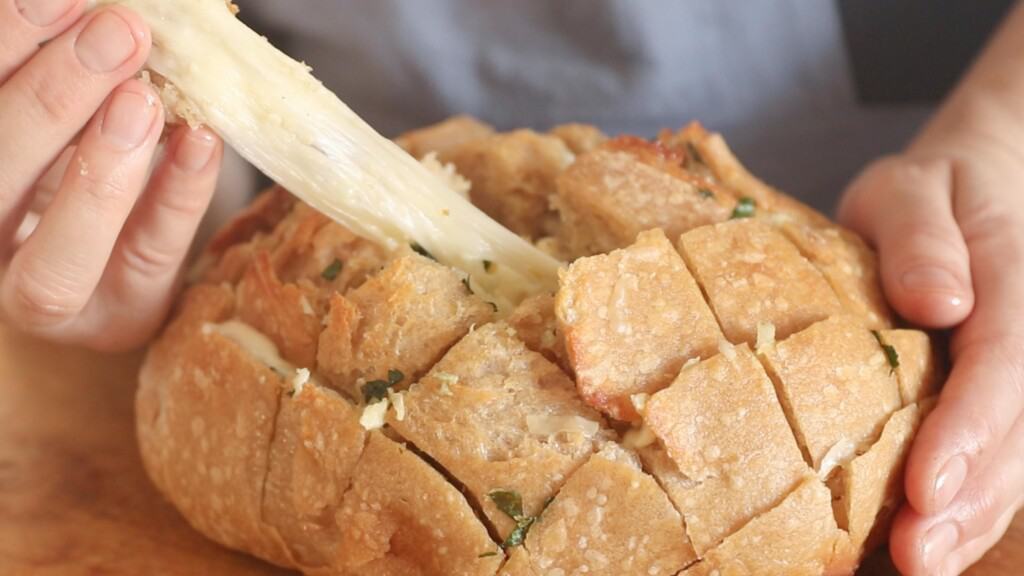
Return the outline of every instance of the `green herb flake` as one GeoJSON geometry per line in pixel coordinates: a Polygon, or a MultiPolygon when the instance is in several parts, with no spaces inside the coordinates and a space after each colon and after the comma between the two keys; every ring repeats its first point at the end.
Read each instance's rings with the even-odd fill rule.
{"type": "Polygon", "coordinates": [[[511,531],[509,535],[501,545],[502,549],[507,549],[522,545],[526,537],[529,530],[537,519],[534,517],[528,517],[516,522],[517,523],[516,527],[511,531]]]}
{"type": "Polygon", "coordinates": [[[710,199],[714,198],[714,192],[710,189],[705,187],[701,187],[698,191],[699,194],[702,199],[710,199]]]}
{"type": "Polygon", "coordinates": [[[524,518],[523,511],[523,507],[521,495],[517,492],[509,490],[494,490],[486,494],[493,502],[497,508],[514,520],[518,521],[524,518]]]}
{"type": "Polygon", "coordinates": [[[334,281],[343,269],[343,262],[337,258],[321,272],[321,277],[329,281],[334,281]]]}
{"type": "Polygon", "coordinates": [[[484,270],[489,273],[492,269],[494,265],[492,261],[486,259],[482,261],[482,265],[484,270]]]}
{"type": "Polygon", "coordinates": [[[496,551],[492,551],[488,552],[482,553],[477,556],[477,558],[484,558],[497,556],[499,553],[496,551]]]}
{"type": "Polygon", "coordinates": [[[734,219],[749,218],[754,216],[756,208],[756,204],[753,198],[744,197],[740,198],[732,214],[731,218],[734,219]]]}
{"type": "Polygon", "coordinates": [[[421,245],[416,242],[414,242],[409,245],[413,251],[419,254],[436,262],[437,258],[435,257],[421,245]]]}
{"type": "Polygon", "coordinates": [[[390,386],[394,386],[401,382],[405,377],[404,373],[401,371],[396,369],[392,369],[388,371],[387,381],[390,386]]]}
{"type": "Polygon", "coordinates": [[[365,383],[361,388],[365,402],[368,404],[382,400],[387,397],[387,393],[390,386],[388,382],[383,380],[374,380],[365,383]]]}
{"type": "Polygon", "coordinates": [[[890,366],[890,374],[894,373],[896,369],[900,366],[899,356],[894,346],[885,343],[882,339],[880,333],[876,330],[872,330],[872,333],[882,349],[890,366]]]}

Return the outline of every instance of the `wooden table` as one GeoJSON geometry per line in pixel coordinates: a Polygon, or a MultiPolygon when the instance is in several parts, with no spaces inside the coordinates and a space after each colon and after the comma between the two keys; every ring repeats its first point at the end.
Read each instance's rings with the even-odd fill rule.
{"type": "MultiPolygon", "coordinates": [[[[139,354],[107,357],[36,341],[0,329],[0,575],[102,575],[106,576],[218,574],[223,576],[292,574],[214,545],[195,533],[149,484],[136,451],[132,411],[135,375],[140,359],[139,354]]],[[[1008,576],[1024,573],[1024,514],[1016,520],[1001,544],[968,573],[973,575],[1008,576]]],[[[878,558],[865,573],[892,573],[878,558]]]]}

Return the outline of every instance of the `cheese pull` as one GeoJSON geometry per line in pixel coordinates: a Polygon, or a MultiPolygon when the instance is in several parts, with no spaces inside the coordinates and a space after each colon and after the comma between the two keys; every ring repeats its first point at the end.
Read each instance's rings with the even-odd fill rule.
{"type": "Polygon", "coordinates": [[[392,249],[405,244],[416,244],[440,261],[469,273],[472,287],[482,291],[504,308],[533,294],[556,289],[559,262],[495,222],[452,189],[444,180],[369,126],[313,76],[308,67],[288,57],[237,19],[233,5],[222,0],[92,0],[91,5],[121,4],[140,14],[152,28],[153,46],[147,67],[161,78],[161,93],[168,110],[194,124],[207,124],[254,166],[310,205],[359,234],[392,249]]]}

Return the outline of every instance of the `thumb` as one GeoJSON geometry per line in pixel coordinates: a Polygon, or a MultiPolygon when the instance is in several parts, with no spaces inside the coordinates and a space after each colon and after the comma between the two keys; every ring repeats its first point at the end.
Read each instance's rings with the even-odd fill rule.
{"type": "Polygon", "coordinates": [[[878,249],[884,291],[891,304],[901,316],[915,324],[935,328],[949,327],[960,323],[969,315],[974,303],[967,245],[952,212],[953,166],[950,161],[911,159],[904,157],[891,157],[875,162],[858,177],[845,193],[839,209],[839,220],[864,237],[878,249]]]}

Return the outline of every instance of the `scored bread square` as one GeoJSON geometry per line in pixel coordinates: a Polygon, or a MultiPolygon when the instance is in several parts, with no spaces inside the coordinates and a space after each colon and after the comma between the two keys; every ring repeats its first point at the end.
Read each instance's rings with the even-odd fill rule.
{"type": "Polygon", "coordinates": [[[395,142],[416,159],[420,159],[431,153],[437,153],[442,160],[446,160],[448,154],[454,150],[470,142],[482,139],[495,134],[494,128],[474,118],[464,115],[457,115],[435,124],[405,133],[396,138],[395,142]]]}
{"type": "Polygon", "coordinates": [[[843,306],[848,313],[861,317],[867,327],[875,329],[888,328],[892,323],[892,313],[885,299],[878,270],[877,256],[858,236],[835,225],[820,226],[791,219],[783,223],[780,228],[799,249],[823,274],[837,294],[843,306]]]}
{"type": "Polygon", "coordinates": [[[490,576],[496,573],[502,561],[501,555],[480,557],[498,548],[461,493],[440,474],[406,447],[375,431],[370,433],[366,447],[356,467],[350,488],[344,497],[335,520],[341,531],[336,550],[336,564],[343,574],[457,574],[467,576],[490,576]]]}
{"type": "Polygon", "coordinates": [[[608,140],[608,138],[601,130],[594,126],[585,124],[573,123],[557,125],[549,131],[549,134],[558,138],[568,147],[573,154],[580,154],[587,152],[596,148],[608,140]]]}
{"type": "Polygon", "coordinates": [[[837,526],[833,515],[831,494],[827,488],[813,476],[808,476],[775,508],[753,519],[720,545],[703,556],[702,561],[685,571],[681,576],[752,575],[818,576],[828,573],[834,562],[834,549],[841,548],[845,535],[837,526]]]}
{"type": "Polygon", "coordinates": [[[698,552],[706,551],[758,514],[778,503],[809,471],[770,382],[761,365],[745,344],[682,370],[670,387],[652,396],[646,404],[645,423],[664,447],[673,462],[667,466],[656,461],[652,468],[669,474],[673,465],[686,481],[673,485],[674,500],[686,520],[688,534],[698,552]]]}
{"type": "Polygon", "coordinates": [[[555,299],[553,295],[547,294],[542,294],[528,298],[519,304],[507,318],[507,322],[515,329],[518,337],[531,349],[542,354],[551,361],[556,363],[564,370],[571,374],[572,369],[565,346],[565,341],[558,327],[555,312],[555,299]]]}
{"type": "Polygon", "coordinates": [[[830,480],[834,495],[841,497],[836,507],[839,526],[847,530],[854,545],[859,546],[872,537],[876,539],[887,531],[888,521],[903,495],[903,472],[906,456],[921,418],[921,409],[914,403],[895,413],[886,424],[878,441],[865,453],[842,465],[834,478],[830,480]]]}
{"type": "Polygon", "coordinates": [[[737,219],[728,222],[699,228],[683,235],[680,240],[680,248],[695,277],[704,290],[727,338],[732,342],[754,344],[759,324],[772,324],[777,338],[782,338],[842,310],[837,297],[820,272],[800,254],[794,245],[772,226],[758,219],[737,219]]]}
{"type": "Polygon", "coordinates": [[[530,531],[525,544],[532,564],[538,574],[586,574],[595,576],[633,574],[671,576],[694,560],[696,556],[685,535],[682,518],[654,479],[642,471],[634,455],[611,443],[573,474],[530,531]]]}
{"type": "Polygon", "coordinates": [[[588,403],[620,420],[637,420],[638,416],[630,398],[633,394],[654,392],[670,383],[685,362],[693,357],[708,357],[716,352],[722,334],[698,287],[678,253],[659,229],[640,234],[632,246],[608,254],[576,260],[561,276],[555,311],[581,394],[588,403]]]}
{"type": "Polygon", "coordinates": [[[379,273],[345,296],[334,295],[319,343],[318,366],[334,386],[346,391],[353,397],[362,398],[361,385],[367,381],[387,379],[390,370],[399,370],[403,376],[400,388],[406,387],[426,371],[473,326],[489,321],[493,316],[493,306],[470,292],[459,273],[419,255],[409,253],[393,260],[379,273]]]}
{"type": "Polygon", "coordinates": [[[881,342],[893,348],[897,365],[895,369],[899,384],[903,405],[909,405],[937,394],[940,381],[940,375],[934,348],[928,334],[917,330],[898,329],[878,331],[881,342]]]}
{"type": "Polygon", "coordinates": [[[608,436],[599,414],[583,404],[576,393],[572,382],[561,370],[538,353],[528,350],[505,323],[493,323],[476,329],[457,344],[424,377],[404,394],[405,416],[389,413],[388,425],[439,463],[466,487],[504,539],[516,524],[488,495],[493,491],[510,491],[520,495],[526,515],[536,515],[567,478],[594,451],[597,440],[608,436]]]}
{"type": "Polygon", "coordinates": [[[531,239],[555,233],[559,219],[549,200],[556,194],[556,178],[575,158],[560,138],[527,130],[517,130],[467,142],[444,155],[443,159],[452,163],[460,174],[471,182],[470,197],[475,205],[515,233],[531,239]]]}
{"type": "Polygon", "coordinates": [[[507,560],[498,573],[498,576],[540,576],[533,568],[530,561],[528,552],[522,546],[511,549],[507,560]]]}
{"type": "Polygon", "coordinates": [[[856,317],[841,315],[819,322],[762,352],[766,365],[776,383],[779,395],[799,441],[806,451],[815,469],[819,469],[829,453],[842,454],[858,448],[875,438],[890,414],[902,405],[894,369],[889,363],[882,347],[873,335],[856,317]]]}
{"type": "Polygon", "coordinates": [[[689,175],[679,168],[677,159],[666,150],[638,139],[619,139],[610,141],[596,149],[580,155],[559,177],[557,203],[562,219],[562,238],[571,253],[582,256],[603,253],[631,244],[640,232],[656,228],[664,230],[669,237],[675,238],[684,231],[706,224],[723,221],[729,218],[735,206],[735,199],[726,191],[713,182],[689,175]]]}
{"type": "Polygon", "coordinates": [[[307,568],[329,566],[334,560],[334,550],[339,534],[335,514],[350,483],[352,473],[362,452],[366,435],[359,423],[359,413],[353,405],[330,389],[308,382],[297,393],[282,396],[270,451],[263,500],[263,519],[277,530],[298,563],[307,568]]]}

